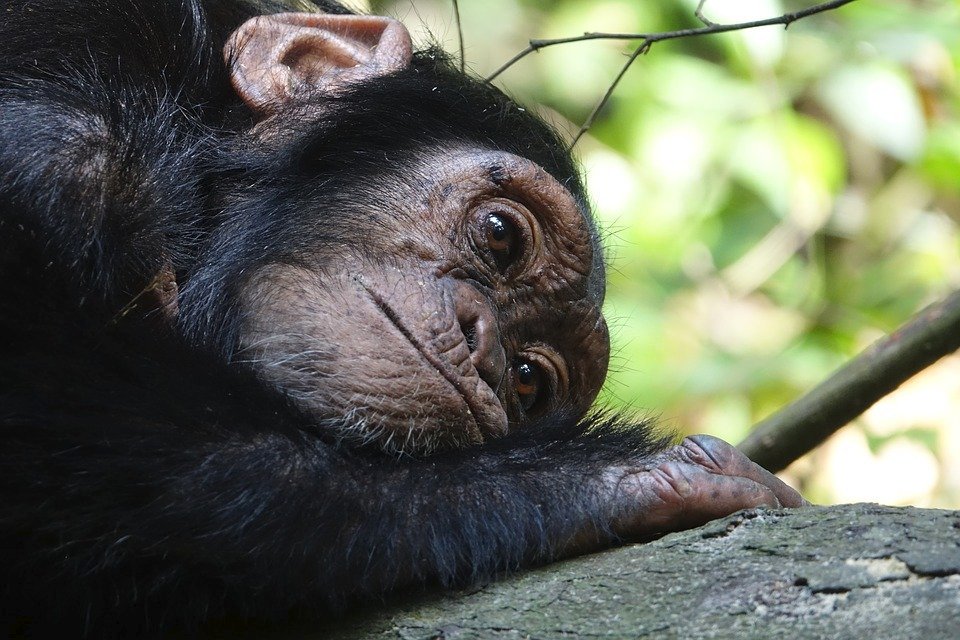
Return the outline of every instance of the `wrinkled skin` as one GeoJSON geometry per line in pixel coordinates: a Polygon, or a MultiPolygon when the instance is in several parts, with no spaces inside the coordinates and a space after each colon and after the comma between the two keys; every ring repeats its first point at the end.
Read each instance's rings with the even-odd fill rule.
{"type": "Polygon", "coordinates": [[[798,507],[807,504],[798,493],[775,476],[750,460],[730,444],[710,435],[691,436],[638,469],[615,474],[608,484],[620,509],[613,522],[614,529],[630,536],[645,532],[653,534],[669,529],[693,527],[742,509],[757,507],[798,507]]]}
{"type": "Polygon", "coordinates": [[[421,451],[480,444],[560,407],[581,415],[595,398],[605,375],[610,343],[596,294],[587,288],[593,271],[593,244],[586,217],[568,191],[536,165],[510,154],[460,149],[427,157],[405,169],[389,190],[389,214],[361,246],[346,244],[308,266],[267,265],[254,275],[244,294],[246,322],[241,354],[268,378],[289,391],[309,411],[324,419],[350,415],[356,421],[341,434],[353,442],[375,441],[389,450],[421,451]],[[516,234],[513,251],[498,263],[488,244],[487,232],[491,213],[511,225],[516,234]],[[543,386],[525,411],[516,391],[517,362],[528,362],[541,372],[543,386]]]}

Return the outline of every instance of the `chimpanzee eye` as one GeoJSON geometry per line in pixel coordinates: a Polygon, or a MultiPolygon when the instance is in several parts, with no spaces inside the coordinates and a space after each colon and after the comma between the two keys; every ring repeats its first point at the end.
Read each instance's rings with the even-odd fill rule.
{"type": "Polygon", "coordinates": [[[484,224],[484,236],[486,244],[500,270],[505,270],[518,256],[521,246],[521,239],[519,231],[508,215],[500,213],[489,213],[484,224]]]}
{"type": "Polygon", "coordinates": [[[547,392],[545,374],[540,366],[533,362],[525,360],[519,360],[514,364],[512,372],[513,385],[521,406],[526,413],[536,407],[547,392]]]}

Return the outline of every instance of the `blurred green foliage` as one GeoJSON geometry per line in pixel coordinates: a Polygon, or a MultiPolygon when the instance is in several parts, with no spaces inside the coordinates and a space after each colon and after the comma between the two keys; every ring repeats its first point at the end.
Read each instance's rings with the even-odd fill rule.
{"type": "MultiPolygon", "coordinates": [[[[801,394],[880,335],[896,328],[918,309],[960,285],[960,94],[956,78],[960,47],[960,4],[951,1],[863,0],[790,25],[658,43],[634,64],[587,136],[578,145],[597,213],[606,231],[610,263],[607,315],[614,341],[613,367],[600,404],[654,415],[684,432],[704,431],[738,442],[755,422],[801,394]]],[[[859,498],[843,488],[873,473],[934,478],[911,494],[885,494],[878,481],[868,499],[960,505],[960,368],[953,365],[934,387],[946,403],[939,414],[918,410],[890,423],[889,412],[847,427],[862,434],[843,441],[855,449],[816,454],[791,472],[816,501],[859,498]],[[851,465],[830,482],[818,475],[838,454],[851,465]],[[897,462],[890,472],[882,468],[884,447],[903,440],[913,446],[887,453],[897,462]],[[857,471],[853,459],[880,466],[857,471]]],[[[697,26],[696,0],[460,0],[469,66],[484,76],[535,38],[570,36],[587,31],[650,32],[697,26]]],[[[558,46],[529,56],[497,80],[522,102],[540,104],[546,117],[573,135],[636,45],[598,41],[558,46]]],[[[449,1],[397,1],[373,5],[431,33],[451,51],[458,50],[449,1]]],[[[772,0],[708,0],[703,13],[714,22],[727,23],[775,16],[813,4],[772,0]]]]}

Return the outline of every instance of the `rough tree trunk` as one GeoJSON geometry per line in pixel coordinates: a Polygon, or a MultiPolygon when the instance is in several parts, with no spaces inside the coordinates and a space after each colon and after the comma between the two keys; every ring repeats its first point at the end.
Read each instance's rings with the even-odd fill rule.
{"type": "Polygon", "coordinates": [[[859,504],[785,511],[742,512],[694,530],[671,535],[647,544],[635,545],[555,564],[466,592],[434,596],[357,615],[333,629],[305,633],[300,637],[344,640],[366,638],[438,639],[669,638],[886,638],[932,640],[960,638],[960,512],[859,504]]]}

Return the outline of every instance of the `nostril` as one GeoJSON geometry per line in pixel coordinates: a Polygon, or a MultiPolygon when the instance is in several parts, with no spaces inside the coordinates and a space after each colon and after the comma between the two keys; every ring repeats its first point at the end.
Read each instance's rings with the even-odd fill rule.
{"type": "Polygon", "coordinates": [[[496,313],[488,300],[473,286],[468,283],[460,281],[454,285],[455,305],[457,320],[470,354],[469,358],[480,377],[496,392],[504,376],[506,361],[504,349],[501,343],[496,313]]]}
{"type": "Polygon", "coordinates": [[[472,321],[460,325],[468,348],[471,353],[476,351],[478,344],[478,336],[476,323],[472,321]]]}

